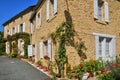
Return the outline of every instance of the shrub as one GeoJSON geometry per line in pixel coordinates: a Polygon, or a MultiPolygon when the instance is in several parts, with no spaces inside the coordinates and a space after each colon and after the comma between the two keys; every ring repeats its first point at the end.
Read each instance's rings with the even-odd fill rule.
{"type": "Polygon", "coordinates": [[[0,52],[0,56],[5,55],[6,55],[6,53],[1,51],[0,52]]]}
{"type": "Polygon", "coordinates": [[[42,65],[42,62],[40,60],[36,63],[39,65],[42,65]]]}
{"type": "Polygon", "coordinates": [[[17,53],[13,52],[9,55],[13,58],[16,58],[17,57],[17,53]]]}
{"type": "Polygon", "coordinates": [[[104,75],[100,75],[98,79],[99,80],[115,80],[115,78],[114,78],[112,73],[108,73],[104,75]]]}

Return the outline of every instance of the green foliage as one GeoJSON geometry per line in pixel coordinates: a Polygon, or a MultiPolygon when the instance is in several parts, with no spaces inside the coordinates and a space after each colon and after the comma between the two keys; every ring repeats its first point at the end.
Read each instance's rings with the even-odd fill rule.
{"type": "Polygon", "coordinates": [[[13,58],[16,58],[18,54],[16,53],[18,52],[13,52],[9,55],[13,58]]]}
{"type": "Polygon", "coordinates": [[[80,57],[84,58],[85,60],[87,57],[86,55],[85,52],[87,48],[85,46],[84,42],[81,41],[78,46],[77,51],[80,57]]]}
{"type": "MultiPolygon", "coordinates": [[[[67,62],[66,51],[66,45],[75,47],[75,49],[76,47],[79,55],[82,54],[83,57],[86,58],[88,57],[85,55],[86,46],[85,48],[84,42],[80,42],[80,44],[75,44],[74,40],[74,36],[77,34],[74,29],[74,26],[69,22],[63,22],[56,30],[56,31],[51,34],[51,37],[55,45],[58,41],[59,42],[59,46],[56,52],[55,59],[58,67],[58,71],[60,76],[64,77],[64,63],[65,65],[68,61],[67,62]]],[[[74,72],[71,72],[70,76],[71,74],[74,75],[74,72]]]]}
{"type": "Polygon", "coordinates": [[[98,79],[99,80],[115,80],[115,79],[112,73],[106,73],[108,74],[100,75],[98,79]]]}
{"type": "Polygon", "coordinates": [[[42,65],[42,62],[40,60],[36,63],[39,65],[42,65]]]}
{"type": "MultiPolygon", "coordinates": [[[[17,33],[11,36],[9,34],[7,37],[7,41],[10,42],[10,49],[11,51],[13,47],[14,48],[18,43],[18,39],[23,39],[25,43],[24,44],[24,49],[25,53],[24,57],[27,57],[28,56],[27,51],[28,48],[27,48],[30,43],[30,35],[27,33],[26,33],[20,32],[22,33],[17,33]],[[16,45],[12,45],[11,42],[14,41],[16,42],[16,45]]],[[[18,50],[18,49],[17,48],[17,50],[18,50]]]]}
{"type": "Polygon", "coordinates": [[[4,55],[5,53],[5,45],[6,39],[3,38],[3,34],[4,36],[3,32],[0,32],[0,55],[4,55]]]}
{"type": "Polygon", "coordinates": [[[64,76],[64,64],[67,63],[66,50],[66,49],[65,45],[72,41],[75,33],[74,28],[72,24],[68,22],[63,22],[56,30],[56,32],[52,33],[51,36],[53,40],[53,41],[55,44],[58,40],[59,44],[59,47],[55,58],[58,66],[59,72],[59,73],[63,78],[64,76]]]}

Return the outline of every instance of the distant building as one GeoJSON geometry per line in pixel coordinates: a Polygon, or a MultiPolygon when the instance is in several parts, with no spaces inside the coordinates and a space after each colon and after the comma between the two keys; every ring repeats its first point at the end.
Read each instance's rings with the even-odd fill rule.
{"type": "MultiPolygon", "coordinates": [[[[25,32],[30,34],[30,23],[29,19],[30,19],[32,13],[35,6],[31,6],[29,7],[15,16],[9,20],[7,21],[3,24],[4,28],[4,38],[7,38],[8,35],[12,35],[11,36],[17,33],[20,33],[25,32]]],[[[19,51],[17,52],[21,52],[18,54],[23,55],[24,55],[24,51],[23,47],[24,43],[24,40],[20,39],[18,41],[18,49],[19,51]]],[[[10,54],[10,43],[8,42],[6,42],[6,53],[9,54],[10,54]]]]}

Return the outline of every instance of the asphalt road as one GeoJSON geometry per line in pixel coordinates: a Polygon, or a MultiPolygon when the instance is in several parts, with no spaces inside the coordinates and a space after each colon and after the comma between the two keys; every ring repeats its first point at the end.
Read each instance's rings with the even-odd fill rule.
{"type": "Polygon", "coordinates": [[[34,67],[27,63],[17,59],[13,59],[2,57],[0,57],[0,80],[46,80],[44,79],[48,78],[48,76],[36,69],[34,67]]]}

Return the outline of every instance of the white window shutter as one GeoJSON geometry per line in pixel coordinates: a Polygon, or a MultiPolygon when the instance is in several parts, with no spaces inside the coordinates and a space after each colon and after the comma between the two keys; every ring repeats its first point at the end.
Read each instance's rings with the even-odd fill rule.
{"type": "Polygon", "coordinates": [[[40,20],[39,24],[40,22],[40,28],[42,24],[42,10],[40,10],[40,20]]]}
{"type": "Polygon", "coordinates": [[[40,58],[43,58],[44,54],[43,56],[43,42],[40,42],[40,58]]]}
{"type": "Polygon", "coordinates": [[[49,8],[50,0],[47,0],[46,7],[46,20],[49,20],[49,8]]]}
{"type": "Polygon", "coordinates": [[[18,40],[18,50],[20,47],[20,40],[18,40]]]}
{"type": "Polygon", "coordinates": [[[38,15],[36,15],[36,30],[38,27],[38,15]]]}
{"type": "Polygon", "coordinates": [[[32,35],[33,31],[33,23],[31,21],[30,26],[30,32],[32,35]]]}
{"type": "Polygon", "coordinates": [[[96,47],[96,59],[99,59],[99,48],[100,50],[99,45],[100,42],[99,41],[99,36],[95,36],[95,39],[96,43],[95,41],[96,47]]]}
{"type": "Polygon", "coordinates": [[[109,13],[108,2],[104,2],[105,12],[105,21],[108,22],[109,22],[109,13]]]}
{"type": "Polygon", "coordinates": [[[23,32],[25,32],[25,27],[26,27],[24,22],[23,25],[23,32]]]}
{"type": "Polygon", "coordinates": [[[94,18],[97,19],[98,19],[98,0],[94,0],[94,18]]]}
{"type": "Polygon", "coordinates": [[[48,48],[47,52],[50,59],[51,61],[51,40],[48,40],[48,48]]]}
{"type": "Polygon", "coordinates": [[[12,28],[10,30],[11,32],[11,36],[12,34],[12,28]]]}
{"type": "Polygon", "coordinates": [[[28,45],[28,56],[32,56],[32,45],[28,45]]]}
{"type": "Polygon", "coordinates": [[[53,10],[54,14],[54,16],[57,12],[57,0],[54,0],[54,6],[53,4],[54,8],[54,12],[53,10]]]}
{"type": "Polygon", "coordinates": [[[20,26],[18,24],[18,34],[20,31],[20,26]]]}

